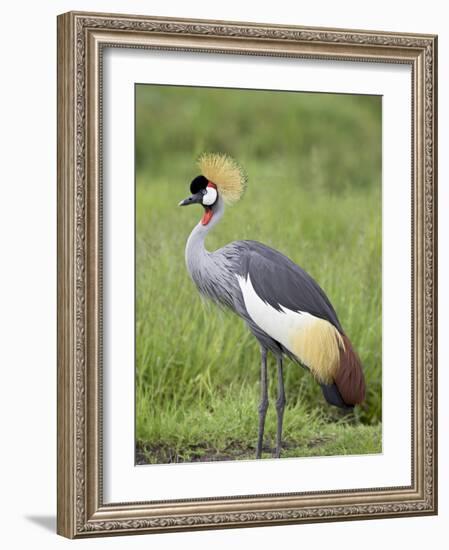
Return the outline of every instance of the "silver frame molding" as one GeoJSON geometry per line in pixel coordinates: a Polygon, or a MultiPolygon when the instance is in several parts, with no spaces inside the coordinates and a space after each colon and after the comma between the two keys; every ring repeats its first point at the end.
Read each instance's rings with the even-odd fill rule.
{"type": "Polygon", "coordinates": [[[57,529],[59,534],[72,538],[106,535],[223,528],[437,514],[437,263],[437,181],[436,176],[437,36],[428,35],[314,28],[246,23],[147,17],[124,15],[71,12],[58,16],[58,510],[57,529]],[[212,53],[394,63],[408,64],[412,70],[412,249],[412,311],[403,313],[412,317],[412,485],[405,487],[274,495],[258,495],[158,502],[104,504],[102,494],[102,177],[101,128],[102,52],[104,47],[141,48],[212,53]]]}

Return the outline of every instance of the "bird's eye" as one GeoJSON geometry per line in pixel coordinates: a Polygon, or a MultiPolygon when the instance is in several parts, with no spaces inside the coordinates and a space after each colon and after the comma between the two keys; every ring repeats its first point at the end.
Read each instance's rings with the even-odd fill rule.
{"type": "Polygon", "coordinates": [[[202,202],[204,206],[209,206],[213,205],[216,201],[218,196],[217,190],[215,188],[211,187],[207,187],[204,191],[205,191],[202,202]]]}

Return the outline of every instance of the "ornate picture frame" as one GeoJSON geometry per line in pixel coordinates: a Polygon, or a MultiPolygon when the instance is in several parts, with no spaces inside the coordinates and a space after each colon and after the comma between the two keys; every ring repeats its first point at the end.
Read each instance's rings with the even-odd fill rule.
{"type": "Polygon", "coordinates": [[[437,514],[437,223],[437,36],[428,35],[312,28],[245,23],[70,12],[58,17],[58,493],[57,533],[70,538],[109,535],[272,525],[295,523],[428,515],[437,514]],[[102,57],[105,48],[123,48],[261,56],[338,61],[402,64],[411,67],[412,176],[411,243],[412,311],[403,313],[411,316],[412,335],[411,366],[411,484],[406,486],[275,494],[153,501],[150,493],[146,502],[105,503],[103,497],[102,398],[103,351],[102,176],[102,57]]]}

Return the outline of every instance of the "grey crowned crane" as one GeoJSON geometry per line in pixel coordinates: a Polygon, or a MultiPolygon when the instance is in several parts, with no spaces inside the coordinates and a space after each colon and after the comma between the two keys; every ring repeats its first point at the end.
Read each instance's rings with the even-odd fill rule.
{"type": "Polygon", "coordinates": [[[191,196],[180,202],[180,206],[199,204],[204,208],[202,218],[192,231],[186,243],[185,256],[188,271],[201,294],[218,304],[229,308],[242,318],[259,343],[261,352],[261,395],[256,459],[261,457],[265,419],[268,406],[267,353],[271,352],[277,361],[278,394],[276,404],[277,413],[276,458],[281,454],[283,414],[286,403],[283,376],[283,357],[287,356],[307,369],[321,386],[324,397],[328,403],[345,410],[350,410],[365,399],[365,381],[360,361],[342,327],[334,309],[324,292],[311,276],[283,254],[261,243],[249,240],[235,241],[213,252],[206,251],[205,238],[222,217],[226,206],[240,199],[246,185],[246,177],[238,164],[228,156],[220,154],[202,154],[198,162],[201,174],[193,179],[190,185],[191,196]]]}

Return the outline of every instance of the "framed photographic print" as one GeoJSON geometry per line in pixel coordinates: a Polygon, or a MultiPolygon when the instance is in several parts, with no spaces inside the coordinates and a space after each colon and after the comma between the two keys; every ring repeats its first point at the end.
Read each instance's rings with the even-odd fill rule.
{"type": "Polygon", "coordinates": [[[437,510],[436,365],[436,36],[71,12],[58,17],[58,533],[73,538],[92,536],[435,514],[437,510]]]}

